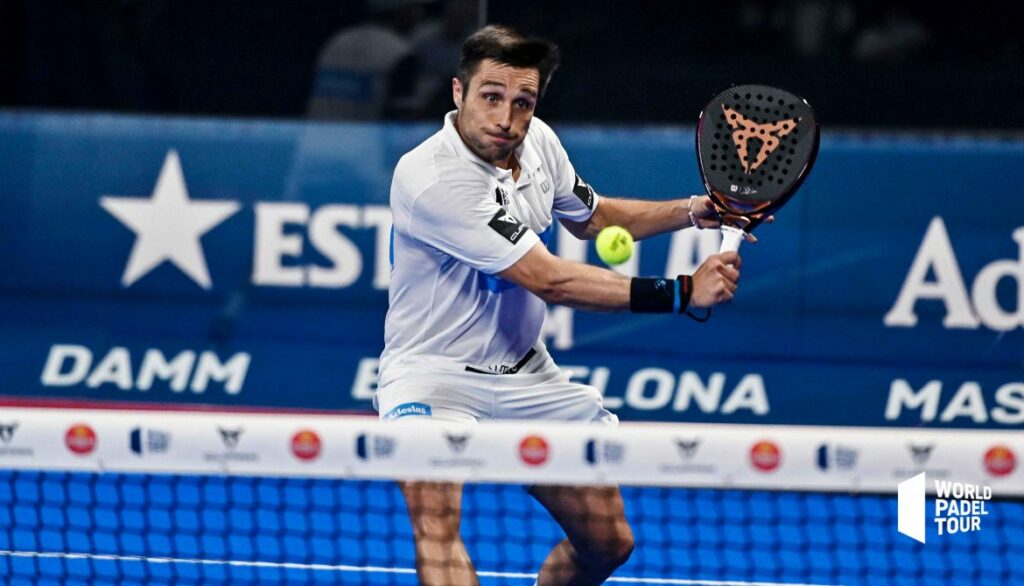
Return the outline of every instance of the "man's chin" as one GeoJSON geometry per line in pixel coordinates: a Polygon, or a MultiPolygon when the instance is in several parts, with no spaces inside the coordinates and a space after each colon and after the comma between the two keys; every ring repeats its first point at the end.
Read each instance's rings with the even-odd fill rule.
{"type": "Polygon", "coordinates": [[[482,147],[478,146],[474,151],[477,156],[484,160],[495,164],[507,161],[514,150],[514,147],[501,147],[491,144],[482,147]]]}

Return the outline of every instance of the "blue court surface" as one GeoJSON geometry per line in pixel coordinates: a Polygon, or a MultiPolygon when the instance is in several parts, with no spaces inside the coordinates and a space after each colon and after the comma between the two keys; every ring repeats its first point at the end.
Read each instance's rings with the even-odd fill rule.
{"type": "MultiPolygon", "coordinates": [[[[192,476],[0,471],[0,577],[9,585],[276,584],[415,584],[411,530],[401,494],[392,482],[222,476],[192,476]]],[[[615,574],[612,584],[959,584],[1000,585],[1024,584],[1024,501],[993,501],[979,532],[940,536],[930,527],[927,544],[920,544],[896,532],[896,496],[695,489],[623,488],[637,547],[630,561],[615,574]]],[[[562,537],[559,529],[520,486],[466,485],[462,533],[484,584],[529,584],[550,548],[562,537]]]]}

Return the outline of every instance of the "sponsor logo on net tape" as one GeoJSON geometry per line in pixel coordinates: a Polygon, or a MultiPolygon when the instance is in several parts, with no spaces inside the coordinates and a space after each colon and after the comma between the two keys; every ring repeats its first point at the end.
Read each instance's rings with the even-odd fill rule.
{"type": "Polygon", "coordinates": [[[853,447],[836,444],[823,443],[818,447],[816,455],[816,464],[819,469],[825,472],[835,472],[850,471],[856,468],[859,455],[859,450],[853,447]]]}
{"type": "Polygon", "coordinates": [[[392,437],[380,434],[363,433],[357,436],[356,441],[355,449],[357,457],[361,460],[366,461],[389,458],[393,455],[397,445],[397,440],[392,437]]]}
{"type": "Polygon", "coordinates": [[[34,456],[34,448],[19,445],[15,440],[16,433],[20,425],[17,421],[0,423],[0,458],[26,457],[30,458],[34,456]]]}
{"type": "Polygon", "coordinates": [[[987,450],[983,458],[983,463],[986,470],[989,474],[995,477],[1003,477],[1012,473],[1016,467],[1016,457],[1013,451],[1008,447],[1004,445],[996,445],[987,450]]]}
{"type": "Polygon", "coordinates": [[[135,427],[129,433],[129,446],[131,451],[138,456],[142,456],[146,454],[156,454],[165,453],[169,450],[171,441],[171,433],[167,431],[149,428],[135,427]]]}
{"type": "Polygon", "coordinates": [[[212,452],[207,452],[203,454],[204,460],[224,463],[233,462],[255,462],[260,460],[259,456],[256,452],[239,450],[242,440],[244,432],[244,428],[227,428],[218,426],[216,430],[222,444],[223,450],[212,452]]]}
{"type": "Polygon", "coordinates": [[[68,450],[77,455],[84,456],[91,454],[97,446],[98,440],[96,433],[89,425],[79,423],[69,427],[65,434],[65,444],[68,450]]]}
{"type": "Polygon", "coordinates": [[[471,444],[472,436],[469,432],[454,432],[448,431],[443,433],[443,437],[446,445],[451,455],[450,457],[436,457],[430,459],[429,464],[434,467],[448,468],[455,467],[481,467],[485,465],[485,460],[478,457],[464,455],[471,444]]]}
{"type": "Polygon", "coordinates": [[[699,474],[708,475],[718,473],[718,468],[714,464],[698,460],[703,440],[697,437],[678,437],[673,439],[674,449],[678,460],[660,464],[659,471],[666,474],[699,474]]]}
{"type": "Polygon", "coordinates": [[[906,444],[906,452],[907,459],[903,464],[896,467],[892,470],[892,477],[905,479],[925,471],[934,478],[947,479],[951,473],[949,468],[931,465],[932,460],[939,448],[933,443],[912,443],[906,444]]]}
{"type": "Polygon", "coordinates": [[[542,466],[548,462],[551,454],[550,446],[544,438],[538,435],[528,435],[521,440],[519,444],[519,455],[521,460],[526,464],[530,466],[542,466]]]}
{"type": "Polygon", "coordinates": [[[322,449],[322,442],[319,436],[315,431],[307,429],[303,429],[296,432],[292,437],[290,443],[291,450],[294,456],[301,461],[307,462],[315,460],[320,456],[322,449]]]}
{"type": "Polygon", "coordinates": [[[755,443],[750,450],[750,460],[753,467],[760,472],[767,473],[773,472],[780,466],[782,459],[782,452],[777,443],[769,440],[764,440],[755,443]]]}
{"type": "Polygon", "coordinates": [[[618,464],[623,462],[625,458],[627,449],[624,443],[612,440],[598,439],[594,438],[587,441],[585,445],[584,456],[586,462],[592,466],[597,466],[603,464],[618,464]]]}

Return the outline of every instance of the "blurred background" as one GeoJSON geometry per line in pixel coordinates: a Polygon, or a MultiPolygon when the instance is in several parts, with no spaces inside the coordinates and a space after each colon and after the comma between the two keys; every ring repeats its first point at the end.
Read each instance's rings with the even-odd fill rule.
{"type": "MultiPolygon", "coordinates": [[[[1024,256],[1023,141],[1024,48],[1019,3],[995,2],[952,8],[921,2],[853,2],[842,0],[679,2],[416,0],[199,1],[195,0],[0,1],[0,244],[8,271],[0,276],[2,393],[55,400],[183,403],[370,412],[389,284],[390,182],[397,159],[435,131],[451,104],[450,85],[464,39],[482,23],[506,23],[559,42],[564,60],[537,112],[555,127],[578,172],[602,193],[662,198],[700,193],[692,129],[707,99],[732,84],[759,83],[785,87],[811,101],[824,130],[821,154],[813,173],[773,226],[763,227],[765,245],[745,247],[745,293],[704,328],[694,323],[550,308],[543,339],[575,376],[601,389],[623,419],[825,424],[1011,427],[1024,424],[1024,256]],[[680,336],[702,342],[680,347],[680,336]]],[[[671,276],[691,272],[718,247],[718,232],[688,230],[647,240],[620,273],[671,276]]],[[[599,264],[591,246],[557,229],[549,247],[564,258],[599,264]]]]}
{"type": "Polygon", "coordinates": [[[361,118],[434,120],[450,107],[448,85],[461,41],[480,22],[504,23],[558,41],[565,60],[539,113],[551,121],[668,124],[691,124],[707,99],[729,83],[763,83],[795,88],[809,98],[829,127],[1007,130],[1024,129],[1024,108],[1016,105],[1024,87],[1024,20],[1020,3],[1000,1],[965,5],[918,1],[789,0],[700,2],[618,1],[356,0],[305,0],[294,4],[268,0],[96,0],[1,0],[0,13],[0,105],[11,107],[172,114],[289,118],[361,118]],[[370,74],[387,79],[386,88],[370,90],[370,74]],[[373,98],[372,108],[357,105],[373,98]]]}

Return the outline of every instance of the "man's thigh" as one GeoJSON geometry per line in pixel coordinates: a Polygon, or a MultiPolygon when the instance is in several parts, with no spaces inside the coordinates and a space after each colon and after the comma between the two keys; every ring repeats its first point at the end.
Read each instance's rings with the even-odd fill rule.
{"type": "Polygon", "coordinates": [[[622,497],[618,487],[614,486],[547,486],[535,485],[528,489],[529,493],[543,505],[565,532],[567,537],[579,555],[586,557],[602,557],[613,558],[621,556],[624,548],[631,548],[633,538],[631,529],[626,519],[622,497]]]}
{"type": "Polygon", "coordinates": [[[404,495],[416,537],[420,539],[434,540],[439,543],[449,542],[458,538],[459,527],[461,516],[462,484],[424,481],[401,481],[399,485],[404,495]]]}

